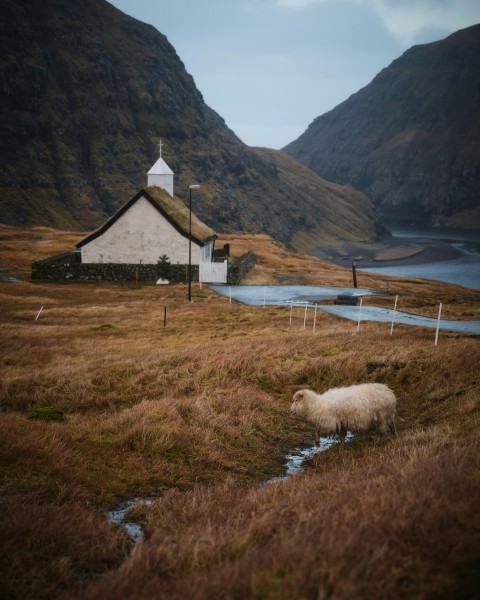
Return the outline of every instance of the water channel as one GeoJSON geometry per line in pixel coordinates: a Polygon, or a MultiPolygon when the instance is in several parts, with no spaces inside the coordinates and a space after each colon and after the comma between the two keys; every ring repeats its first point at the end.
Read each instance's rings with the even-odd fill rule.
{"type": "Polygon", "coordinates": [[[437,280],[460,285],[468,288],[480,290],[480,232],[473,230],[462,230],[447,228],[398,228],[391,225],[392,239],[400,242],[420,244],[427,250],[435,248],[439,256],[443,250],[448,250],[452,257],[447,260],[430,260],[426,263],[422,257],[427,253],[422,253],[412,259],[403,261],[405,264],[396,265],[392,260],[389,264],[365,268],[358,267],[364,271],[405,278],[420,278],[437,280]]]}
{"type": "MultiPolygon", "coordinates": [[[[358,297],[379,295],[380,294],[367,289],[313,286],[244,286],[210,285],[212,289],[220,294],[242,303],[253,306],[272,305],[288,307],[297,306],[323,311],[353,321],[371,321],[391,323],[392,319],[397,323],[413,326],[432,328],[437,328],[437,319],[403,312],[396,310],[370,306],[356,306],[322,305],[322,301],[335,298],[338,294],[347,294],[358,297]]],[[[480,335],[480,321],[456,321],[440,319],[439,330],[476,335],[480,335]]]]}
{"type": "MultiPolygon", "coordinates": [[[[307,464],[316,454],[329,448],[339,441],[335,438],[321,438],[319,446],[315,445],[303,447],[297,447],[292,450],[285,456],[284,467],[284,474],[265,481],[264,484],[269,484],[283,481],[290,477],[303,471],[307,464]]],[[[139,523],[129,520],[128,514],[131,509],[140,504],[149,506],[156,500],[152,498],[146,498],[136,497],[130,500],[125,501],[120,504],[114,509],[105,513],[106,518],[110,523],[121,526],[129,536],[135,545],[142,541],[143,537],[143,526],[139,523]]],[[[347,442],[352,436],[349,432],[346,438],[347,442]]]]}
{"type": "Polygon", "coordinates": [[[472,289],[480,290],[480,232],[476,230],[466,230],[443,227],[404,228],[393,225],[388,225],[392,233],[391,244],[412,245],[423,247],[424,251],[410,258],[398,261],[381,261],[376,265],[368,264],[367,268],[363,268],[360,261],[359,269],[369,272],[404,278],[416,278],[431,279],[455,284],[472,289]]]}

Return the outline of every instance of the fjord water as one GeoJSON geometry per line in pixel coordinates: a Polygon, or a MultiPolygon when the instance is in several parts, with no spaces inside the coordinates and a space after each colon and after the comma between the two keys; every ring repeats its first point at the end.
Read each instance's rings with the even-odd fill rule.
{"type": "Polygon", "coordinates": [[[416,244],[440,244],[451,250],[455,250],[456,257],[448,260],[440,260],[436,262],[421,263],[421,255],[416,264],[396,265],[391,261],[383,266],[361,269],[365,271],[404,278],[421,278],[432,279],[460,285],[472,289],[480,289],[480,232],[476,230],[464,230],[440,227],[418,228],[402,228],[389,226],[394,238],[409,240],[416,244]]]}

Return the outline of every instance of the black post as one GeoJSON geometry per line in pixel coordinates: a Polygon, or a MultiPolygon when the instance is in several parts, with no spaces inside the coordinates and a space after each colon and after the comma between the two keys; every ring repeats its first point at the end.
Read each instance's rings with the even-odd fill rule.
{"type": "Polygon", "coordinates": [[[192,281],[191,270],[191,240],[192,218],[192,186],[189,189],[189,256],[188,279],[188,298],[191,302],[191,285],[192,281]]]}
{"type": "Polygon", "coordinates": [[[188,278],[188,298],[191,302],[191,290],[192,276],[191,253],[192,227],[192,189],[197,189],[201,186],[198,184],[194,184],[189,186],[189,255],[188,278]]]}
{"type": "Polygon", "coordinates": [[[354,261],[353,259],[352,264],[353,282],[354,288],[357,288],[357,283],[356,270],[356,266],[357,264],[355,260],[354,261]]]}

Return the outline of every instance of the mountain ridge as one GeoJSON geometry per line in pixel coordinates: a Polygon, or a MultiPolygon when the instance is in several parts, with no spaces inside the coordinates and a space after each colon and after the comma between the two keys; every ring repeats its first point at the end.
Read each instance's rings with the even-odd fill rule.
{"type": "MultiPolygon", "coordinates": [[[[192,206],[195,214],[218,232],[263,232],[295,248],[294,236],[303,232],[319,239],[332,236],[327,223],[323,223],[314,204],[322,201],[323,189],[312,172],[307,177],[315,181],[311,198],[299,193],[280,176],[273,156],[265,157],[239,140],[216,112],[206,105],[191,76],[166,37],[154,28],[126,15],[103,0],[85,0],[80,7],[65,0],[53,0],[40,4],[34,0],[2,0],[4,18],[0,24],[0,40],[4,52],[0,57],[0,134],[4,142],[0,150],[0,222],[15,224],[55,226],[64,229],[91,229],[97,227],[146,184],[146,173],[158,157],[158,141],[161,136],[164,143],[163,157],[175,174],[175,194],[187,201],[189,184],[198,183],[202,188],[193,195],[192,206]]],[[[340,228],[335,234],[369,240],[383,230],[376,220],[371,203],[362,195],[337,186],[329,195],[333,210],[339,197],[339,219],[349,223],[361,206],[362,219],[355,218],[355,232],[340,228]]],[[[303,242],[297,249],[304,250],[303,242]]]]}
{"type": "Polygon", "coordinates": [[[348,184],[364,192],[374,203],[381,219],[404,224],[431,225],[480,226],[480,129],[480,24],[453,33],[444,40],[412,47],[379,73],[370,83],[329,112],[316,118],[302,135],[283,149],[322,177],[343,184],[348,184]]]}

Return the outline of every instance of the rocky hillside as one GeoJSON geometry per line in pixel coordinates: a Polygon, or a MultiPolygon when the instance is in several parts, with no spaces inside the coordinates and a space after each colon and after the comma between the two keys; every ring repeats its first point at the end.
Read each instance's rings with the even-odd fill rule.
{"type": "Polygon", "coordinates": [[[286,211],[291,211],[294,225],[292,229],[291,246],[305,252],[310,252],[320,245],[333,243],[339,240],[350,241],[359,240],[359,238],[374,239],[389,234],[385,227],[376,221],[372,205],[364,194],[348,186],[336,184],[324,180],[284,152],[265,148],[254,148],[258,155],[264,160],[273,165],[277,173],[277,184],[285,193],[287,201],[283,200],[276,206],[272,208],[272,214],[277,218],[286,211]]]}
{"type": "Polygon", "coordinates": [[[365,192],[376,206],[379,216],[388,222],[423,224],[446,224],[480,228],[480,24],[458,32],[438,42],[413,47],[376,76],[372,82],[331,111],[317,118],[299,138],[283,149],[326,179],[350,185],[365,192]]]}
{"type": "Polygon", "coordinates": [[[45,225],[68,229],[90,229],[99,225],[146,183],[146,173],[158,157],[158,140],[164,140],[163,157],[175,173],[175,194],[187,199],[189,183],[201,183],[201,189],[193,195],[193,208],[200,217],[219,232],[262,232],[301,250],[335,236],[346,239],[371,239],[378,232],[370,202],[361,194],[347,187],[328,185],[306,169],[276,154],[255,151],[242,143],[226,125],[222,118],[207,106],[168,39],[151,26],[132,19],[103,0],[85,0],[80,3],[63,0],[22,0],[2,0],[0,75],[0,221],[8,224],[45,225]],[[288,169],[278,163],[288,161],[288,169]]]}

